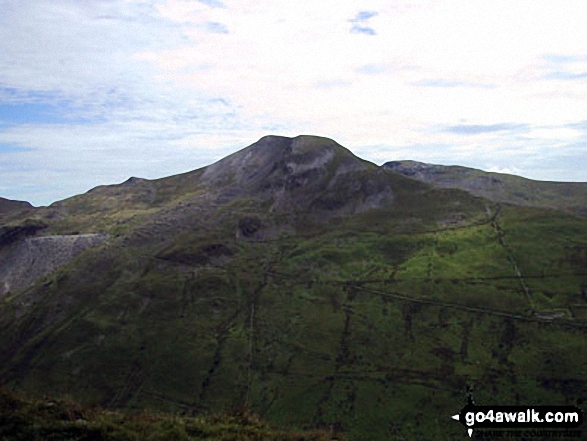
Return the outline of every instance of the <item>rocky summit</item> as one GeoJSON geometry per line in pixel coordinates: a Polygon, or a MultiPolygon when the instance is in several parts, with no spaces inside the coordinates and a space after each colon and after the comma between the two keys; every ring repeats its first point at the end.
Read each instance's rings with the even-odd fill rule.
{"type": "Polygon", "coordinates": [[[550,190],[541,187],[538,203],[523,203],[533,185],[518,177],[393,161],[381,167],[358,158],[333,140],[311,136],[287,137],[269,136],[205,168],[156,180],[132,178],[121,184],[103,186],[45,207],[10,210],[0,220],[0,381],[8,388],[34,395],[71,396],[85,405],[197,415],[245,409],[280,427],[315,430],[353,440],[426,439],[461,439],[465,429],[450,417],[460,411],[473,389],[476,405],[560,405],[577,403],[587,386],[587,220],[581,213],[581,184],[566,194],[563,205],[546,204],[550,190]],[[495,187],[507,192],[508,197],[496,196],[495,187]]]}
{"type": "Polygon", "coordinates": [[[262,197],[271,202],[268,210],[282,212],[311,211],[327,210],[339,213],[354,213],[391,203],[392,197],[391,188],[382,180],[378,178],[377,167],[354,156],[351,152],[330,139],[307,136],[292,138],[273,136],[266,136],[256,143],[206,168],[201,179],[202,183],[213,186],[220,186],[238,192],[262,197]]]}

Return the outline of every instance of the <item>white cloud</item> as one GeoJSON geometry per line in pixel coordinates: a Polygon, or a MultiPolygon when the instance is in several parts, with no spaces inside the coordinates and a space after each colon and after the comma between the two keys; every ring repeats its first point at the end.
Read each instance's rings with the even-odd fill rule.
{"type": "Polygon", "coordinates": [[[491,165],[487,169],[487,171],[492,172],[505,174],[518,175],[523,171],[517,167],[503,167],[491,165]]]}

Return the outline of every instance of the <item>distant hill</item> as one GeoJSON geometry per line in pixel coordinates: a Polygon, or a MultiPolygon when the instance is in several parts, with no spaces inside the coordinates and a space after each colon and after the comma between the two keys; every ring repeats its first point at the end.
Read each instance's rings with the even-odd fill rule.
{"type": "Polygon", "coordinates": [[[0,384],[31,394],[69,395],[85,404],[108,408],[200,415],[245,409],[279,427],[340,432],[351,440],[432,439],[465,439],[463,427],[449,417],[461,410],[472,387],[477,405],[560,405],[579,402],[587,387],[587,219],[564,211],[517,205],[419,181],[360,159],[331,139],[311,136],[287,137],[269,136],[207,167],[156,180],[133,178],[119,185],[100,186],[84,194],[18,214],[0,225],[0,384]]]}
{"type": "Polygon", "coordinates": [[[0,215],[5,214],[11,212],[34,208],[29,202],[12,200],[0,197],[0,215]]]}
{"type": "Polygon", "coordinates": [[[460,166],[449,166],[435,165],[412,161],[392,161],[384,164],[384,168],[414,179],[431,184],[437,187],[461,189],[496,202],[508,203],[525,206],[531,206],[561,210],[587,216],[587,183],[553,182],[531,180],[513,175],[489,172],[460,166]]]}

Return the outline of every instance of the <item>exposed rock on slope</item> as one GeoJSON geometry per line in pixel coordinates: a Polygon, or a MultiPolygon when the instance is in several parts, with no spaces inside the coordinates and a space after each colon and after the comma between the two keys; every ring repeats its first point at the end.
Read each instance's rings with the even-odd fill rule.
{"type": "Polygon", "coordinates": [[[339,214],[355,213],[374,208],[392,201],[391,188],[379,178],[376,166],[360,159],[332,140],[313,136],[300,136],[293,138],[274,136],[266,136],[256,143],[217,162],[206,168],[201,179],[202,184],[232,188],[239,192],[258,195],[271,202],[269,211],[284,212],[292,212],[301,210],[337,212],[339,214]]]}
{"type": "Polygon", "coordinates": [[[330,139],[311,136],[300,136],[293,138],[277,136],[265,136],[255,143],[207,167],[202,177],[202,183],[237,184],[248,188],[252,188],[260,186],[267,187],[266,180],[275,181],[281,181],[284,175],[290,177],[290,182],[294,178],[312,171],[316,172],[334,167],[338,175],[353,170],[363,170],[368,169],[370,164],[357,158],[348,150],[330,139]]]}
{"type": "Polygon", "coordinates": [[[536,181],[512,175],[490,172],[459,166],[446,166],[429,164],[413,161],[393,161],[383,164],[383,168],[423,182],[429,183],[441,188],[458,188],[493,201],[526,206],[531,206],[561,210],[583,215],[587,215],[587,183],[536,181]]]}
{"type": "Polygon", "coordinates": [[[0,227],[0,247],[3,247],[15,242],[26,237],[35,235],[39,231],[47,227],[47,225],[41,222],[35,222],[30,220],[26,220],[18,225],[8,225],[0,227]]]}
{"type": "Polygon", "coordinates": [[[47,236],[43,237],[29,237],[15,243],[7,250],[3,250],[4,256],[0,262],[0,295],[21,290],[34,283],[38,278],[51,272],[70,261],[86,249],[97,246],[106,240],[108,236],[101,234],[86,234],[82,235],[47,236]]]}

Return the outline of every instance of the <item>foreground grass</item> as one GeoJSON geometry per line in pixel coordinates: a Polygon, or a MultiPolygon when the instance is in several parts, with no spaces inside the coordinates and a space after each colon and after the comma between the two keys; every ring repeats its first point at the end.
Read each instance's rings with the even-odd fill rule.
{"type": "Polygon", "coordinates": [[[161,413],[133,413],[108,411],[96,408],[85,408],[73,401],[66,399],[33,399],[16,396],[5,389],[0,389],[0,441],[34,440],[53,441],[63,440],[90,441],[175,441],[210,440],[227,441],[231,440],[320,441],[331,440],[332,436],[322,431],[306,432],[284,431],[273,428],[247,412],[240,412],[215,416],[180,417],[161,413]]]}

